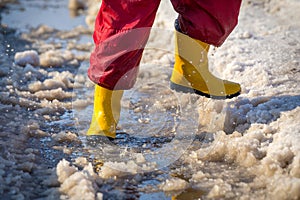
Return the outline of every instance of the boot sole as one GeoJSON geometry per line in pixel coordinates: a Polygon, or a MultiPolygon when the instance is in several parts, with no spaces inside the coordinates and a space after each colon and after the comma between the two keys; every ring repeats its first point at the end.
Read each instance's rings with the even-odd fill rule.
{"type": "Polygon", "coordinates": [[[239,91],[236,93],[230,95],[222,96],[218,96],[207,94],[195,89],[183,86],[175,83],[171,81],[170,82],[170,88],[178,92],[188,93],[192,93],[209,98],[216,99],[230,99],[239,95],[240,95],[240,91],[239,91]]]}

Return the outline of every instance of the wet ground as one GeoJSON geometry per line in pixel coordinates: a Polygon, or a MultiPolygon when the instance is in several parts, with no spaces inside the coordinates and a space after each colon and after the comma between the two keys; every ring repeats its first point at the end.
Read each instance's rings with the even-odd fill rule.
{"type": "MultiPolygon", "coordinates": [[[[83,196],[87,199],[178,199],[261,199],[270,198],[266,179],[260,180],[248,167],[263,159],[267,154],[265,149],[273,140],[271,133],[280,126],[271,122],[281,118],[272,110],[274,117],[262,124],[272,124],[271,128],[260,128],[251,131],[249,117],[240,113],[246,110],[251,114],[249,106],[261,104],[266,106],[278,105],[284,102],[290,102],[290,107],[282,108],[279,112],[295,110],[299,105],[299,96],[286,97],[276,100],[262,99],[246,100],[242,98],[235,101],[236,105],[229,101],[217,100],[210,100],[192,95],[177,93],[169,89],[168,81],[172,67],[172,47],[160,46],[154,42],[158,35],[171,40],[173,32],[169,30],[154,30],[149,40],[150,46],[146,48],[138,81],[133,89],[125,92],[122,102],[122,112],[116,140],[112,142],[107,141],[95,143],[90,143],[85,136],[92,112],[93,94],[93,85],[86,76],[89,55],[93,48],[92,39],[92,31],[85,23],[88,8],[77,11],[68,9],[68,1],[51,0],[47,1],[29,0],[25,1],[12,1],[1,9],[1,36],[0,61],[1,93],[0,104],[1,142],[0,193],[3,199],[77,199],[83,196]],[[15,63],[14,57],[16,52],[21,52],[27,50],[36,50],[40,58],[39,66],[20,66],[15,63]],[[228,115],[234,117],[236,121],[225,122],[228,115]],[[227,137],[224,131],[234,134],[227,137]],[[242,137],[248,130],[248,136],[242,137]]],[[[250,116],[253,120],[268,119],[258,112],[250,116]]],[[[242,37],[249,37],[245,33],[242,37]]],[[[291,164],[287,158],[285,162],[291,164]]]]}

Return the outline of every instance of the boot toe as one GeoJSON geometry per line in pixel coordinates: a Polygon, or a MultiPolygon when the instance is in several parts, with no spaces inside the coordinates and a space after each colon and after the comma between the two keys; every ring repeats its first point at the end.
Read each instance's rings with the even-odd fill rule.
{"type": "Polygon", "coordinates": [[[228,83],[224,83],[226,92],[226,98],[232,98],[237,96],[240,95],[241,91],[241,87],[240,84],[234,82],[226,81],[228,83]]]}

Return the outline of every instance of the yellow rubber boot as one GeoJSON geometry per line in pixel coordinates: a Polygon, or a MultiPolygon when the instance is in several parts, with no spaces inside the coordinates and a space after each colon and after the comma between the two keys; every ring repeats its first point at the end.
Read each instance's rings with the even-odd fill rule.
{"type": "Polygon", "coordinates": [[[209,45],[203,42],[194,39],[177,31],[176,30],[175,37],[176,41],[175,50],[175,62],[173,72],[171,78],[171,88],[177,91],[193,93],[204,96],[218,99],[231,98],[239,95],[241,90],[240,84],[218,78],[213,75],[209,70],[208,63],[208,55],[209,45]]]}
{"type": "Polygon", "coordinates": [[[94,109],[92,119],[89,130],[88,129],[87,135],[101,135],[106,136],[111,138],[115,138],[116,136],[116,127],[120,117],[121,105],[121,99],[123,94],[123,90],[110,90],[97,85],[95,86],[94,99],[94,109]]]}

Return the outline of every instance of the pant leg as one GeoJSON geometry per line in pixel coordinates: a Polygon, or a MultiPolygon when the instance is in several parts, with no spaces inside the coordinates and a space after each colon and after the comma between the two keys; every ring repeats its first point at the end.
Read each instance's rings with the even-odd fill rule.
{"type": "Polygon", "coordinates": [[[95,22],[95,28],[93,36],[95,45],[95,48],[91,54],[90,59],[90,65],[88,71],[88,75],[91,80],[97,84],[110,90],[129,89],[133,87],[138,73],[138,66],[142,57],[143,49],[147,42],[151,27],[153,24],[160,0],[103,0],[95,22]]]}
{"type": "Polygon", "coordinates": [[[241,3],[241,0],[171,0],[174,8],[179,14],[178,18],[181,30],[190,37],[215,46],[221,46],[226,39],[235,27],[237,25],[239,12],[241,3]]]}

